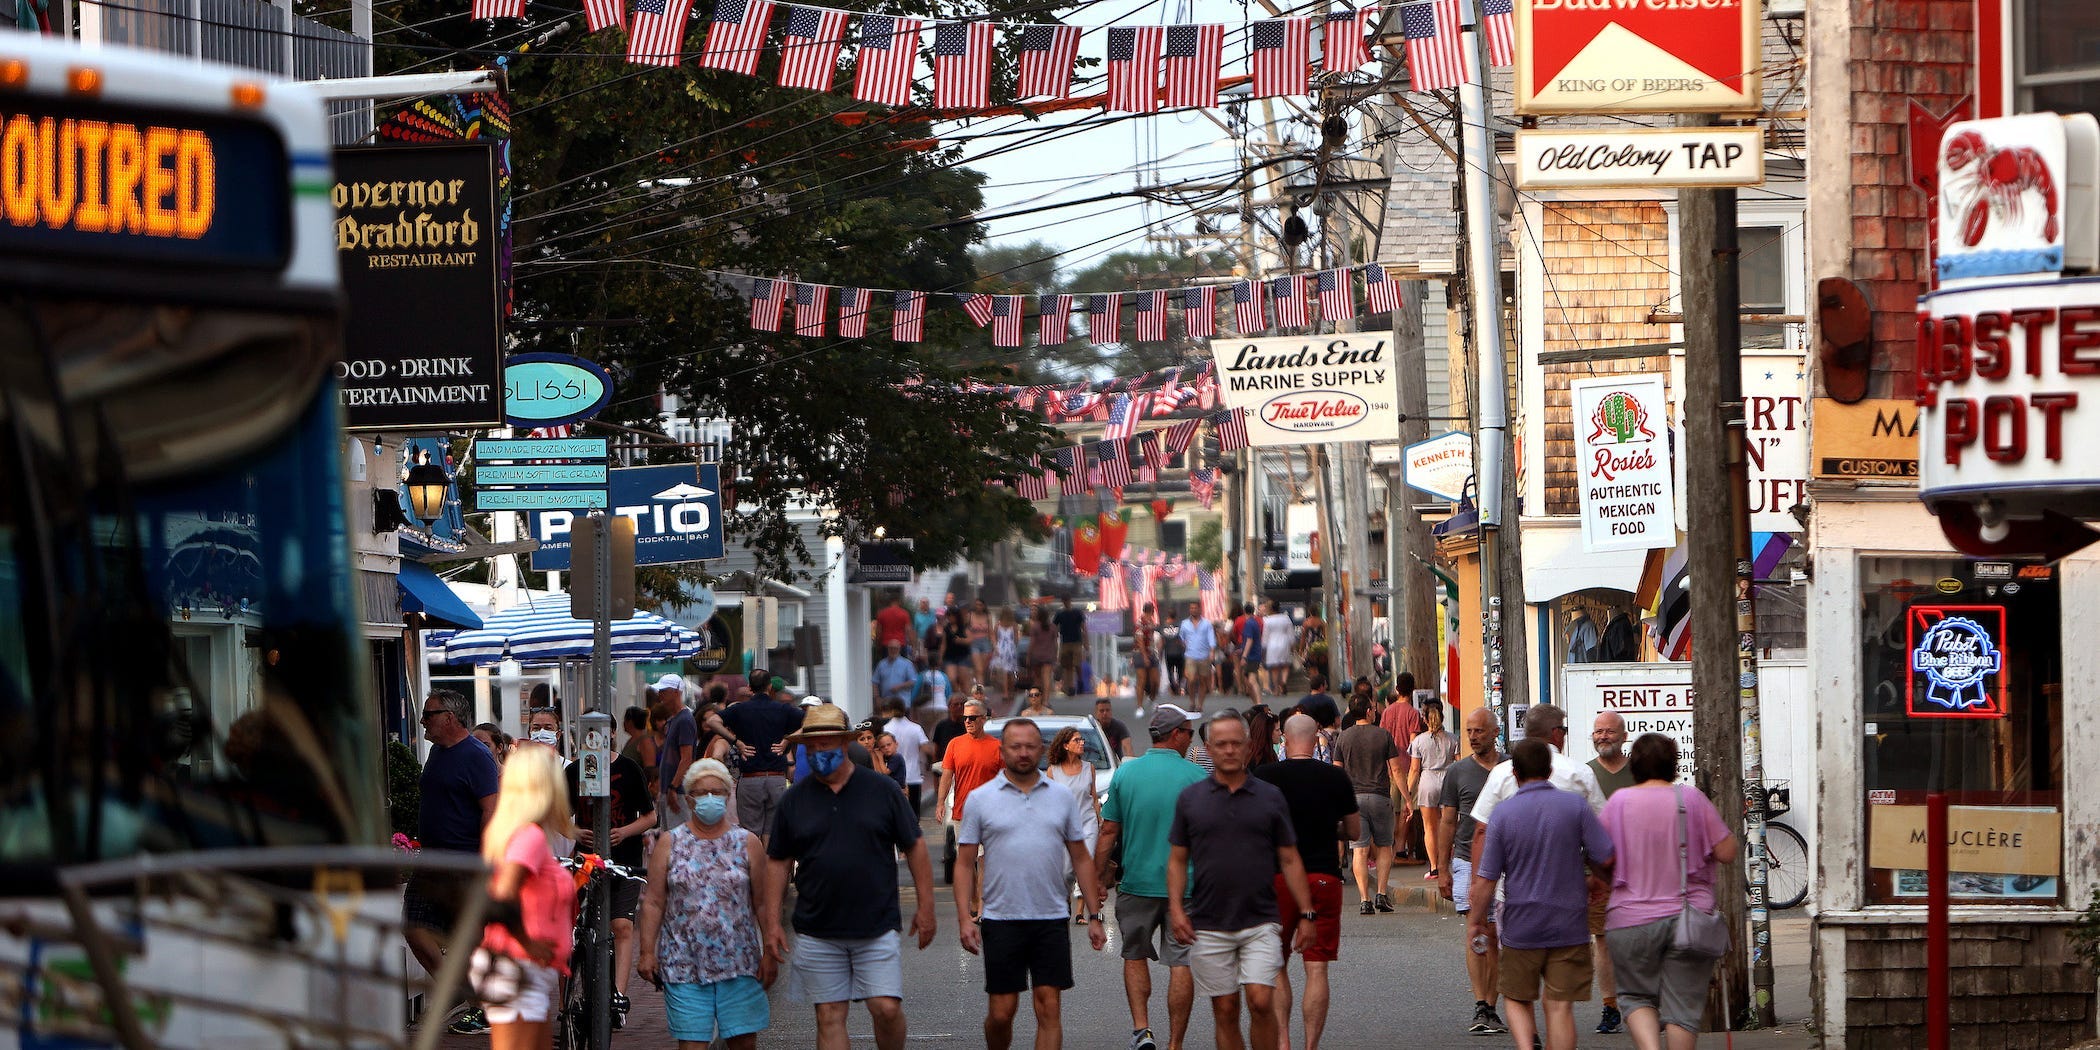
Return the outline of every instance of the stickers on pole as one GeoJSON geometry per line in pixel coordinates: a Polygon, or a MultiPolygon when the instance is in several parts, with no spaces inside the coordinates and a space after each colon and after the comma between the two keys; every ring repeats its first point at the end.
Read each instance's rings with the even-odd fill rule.
{"type": "Polygon", "coordinates": [[[1585,549],[1592,552],[1665,548],[1675,545],[1675,516],[1664,375],[1648,373],[1571,381],[1576,443],[1576,469],[1585,549]]]}

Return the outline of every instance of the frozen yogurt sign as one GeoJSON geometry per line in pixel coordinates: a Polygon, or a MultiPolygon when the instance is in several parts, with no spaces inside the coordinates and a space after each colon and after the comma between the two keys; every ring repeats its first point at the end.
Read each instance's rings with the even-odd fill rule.
{"type": "Polygon", "coordinates": [[[1754,112],[1760,108],[1760,3],[1756,0],[1515,0],[1517,112],[1521,113],[1682,112],[1754,112]]]}
{"type": "Polygon", "coordinates": [[[1665,413],[1665,381],[1662,375],[1633,375],[1573,381],[1570,385],[1575,411],[1576,464],[1585,548],[1590,551],[1637,550],[1667,547],[1675,544],[1674,492],[1665,413]]]}
{"type": "Polygon", "coordinates": [[[1259,447],[1366,441],[1388,441],[1398,439],[1397,375],[1392,366],[1392,333],[1339,333],[1331,335],[1296,338],[1212,340],[1224,405],[1246,409],[1250,442],[1259,447]]]}

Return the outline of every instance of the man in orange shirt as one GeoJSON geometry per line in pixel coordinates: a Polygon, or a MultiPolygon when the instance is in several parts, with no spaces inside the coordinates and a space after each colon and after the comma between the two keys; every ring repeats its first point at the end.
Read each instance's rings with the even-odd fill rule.
{"type": "MultiPolygon", "coordinates": [[[[964,733],[950,741],[940,763],[941,774],[937,803],[937,817],[952,828],[962,821],[965,800],[970,793],[1004,770],[1000,741],[985,732],[988,708],[982,700],[973,697],[964,706],[964,733]]],[[[978,868],[976,885],[982,887],[982,851],[977,858],[978,868]]]]}

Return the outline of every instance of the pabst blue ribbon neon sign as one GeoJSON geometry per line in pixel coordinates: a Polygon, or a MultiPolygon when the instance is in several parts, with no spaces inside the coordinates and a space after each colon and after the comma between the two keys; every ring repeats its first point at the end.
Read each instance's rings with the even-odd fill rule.
{"type": "Polygon", "coordinates": [[[1913,606],[1909,611],[1909,713],[1914,717],[2000,718],[2005,714],[2003,681],[2004,657],[2001,642],[2004,634],[2005,610],[1999,606],[1913,606]],[[1922,696],[1919,689],[1918,676],[1924,677],[1922,696]]]}

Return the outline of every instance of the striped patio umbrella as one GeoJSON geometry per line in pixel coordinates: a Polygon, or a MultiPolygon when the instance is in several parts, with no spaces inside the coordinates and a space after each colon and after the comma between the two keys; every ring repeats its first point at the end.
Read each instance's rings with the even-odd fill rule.
{"type": "MultiPolygon", "coordinates": [[[[511,659],[523,664],[548,663],[565,659],[588,659],[592,653],[593,624],[570,617],[567,597],[556,596],[516,605],[486,619],[483,629],[459,632],[446,641],[443,651],[448,662],[488,665],[511,659]]],[[[680,626],[654,613],[638,612],[631,618],[612,622],[612,658],[617,661],[660,660],[677,656],[681,647],[680,626]]],[[[687,652],[698,652],[698,636],[683,645],[687,652]]]]}

